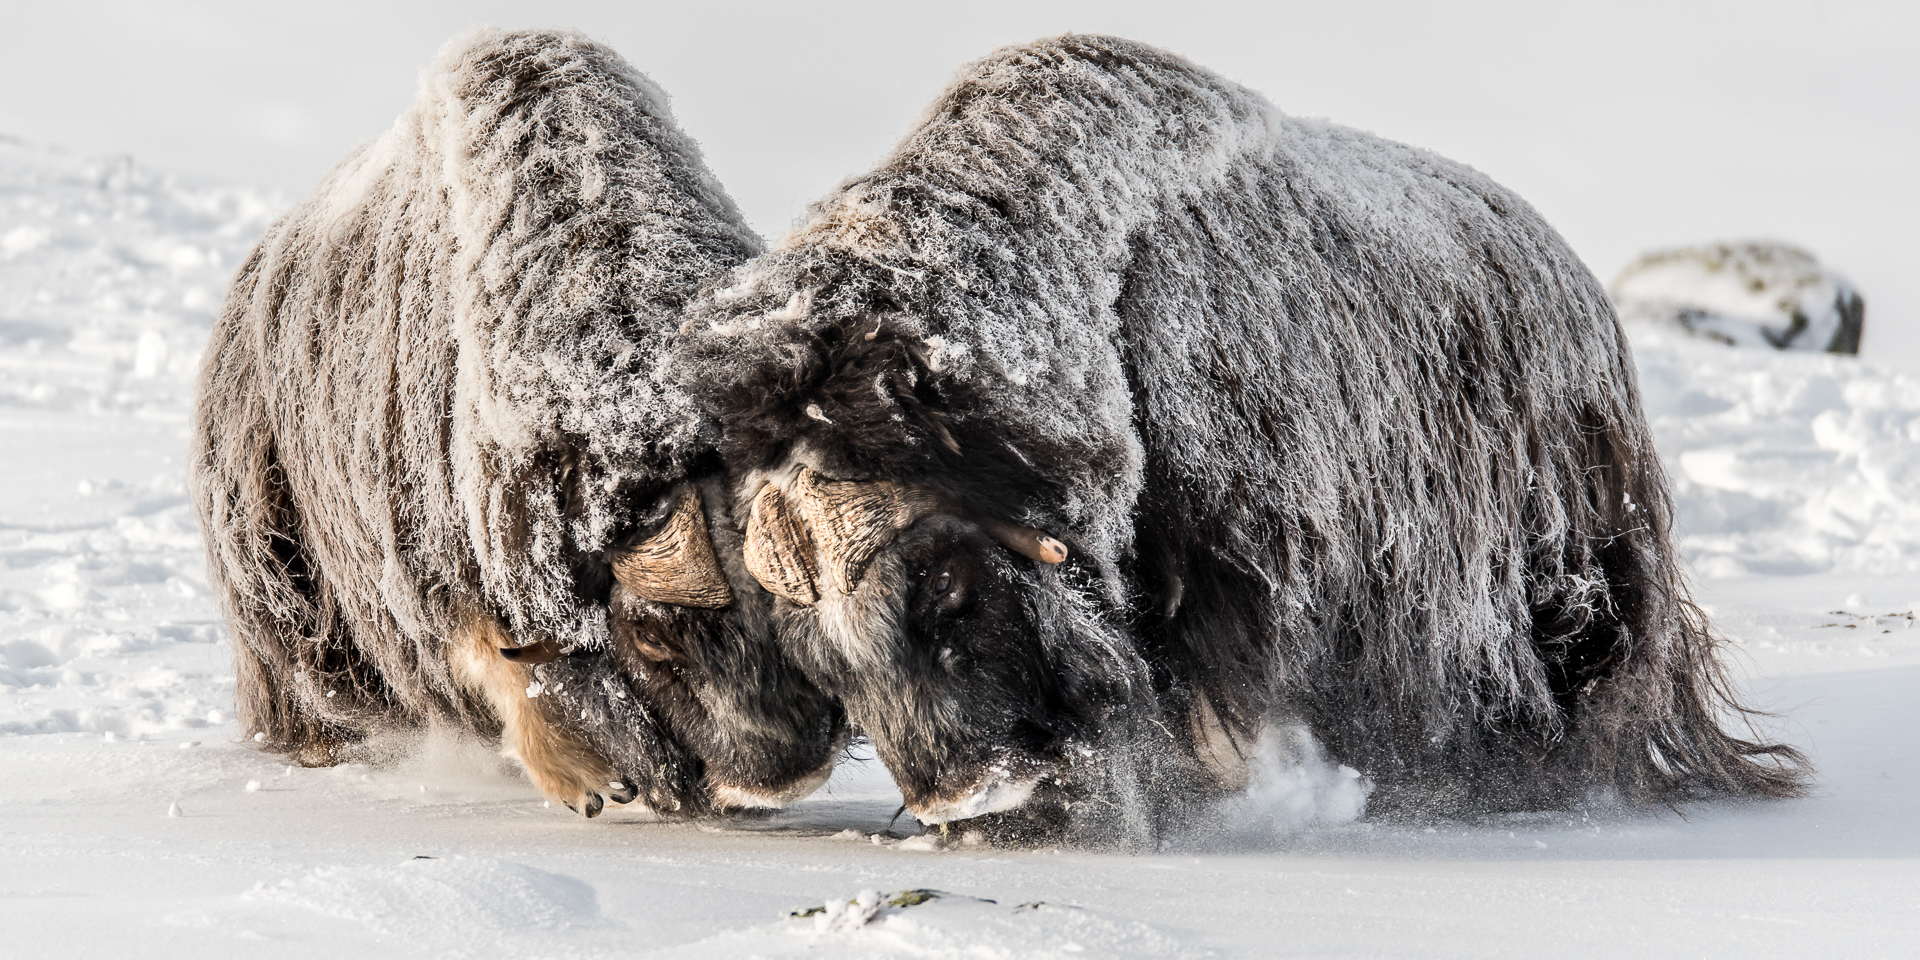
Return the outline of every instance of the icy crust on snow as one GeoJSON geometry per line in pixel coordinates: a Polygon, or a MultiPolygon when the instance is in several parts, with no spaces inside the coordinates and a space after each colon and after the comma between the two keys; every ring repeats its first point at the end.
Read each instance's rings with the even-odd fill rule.
{"type": "Polygon", "coordinates": [[[233,708],[232,673],[217,617],[211,609],[200,563],[198,539],[178,480],[144,496],[106,496],[128,511],[151,510],[147,516],[125,515],[53,530],[0,523],[0,705],[0,734],[85,732],[124,738],[221,726],[233,708]]]}
{"type": "Polygon", "coordinates": [[[501,934],[531,934],[597,925],[599,911],[594,888],[581,880],[513,863],[487,859],[421,857],[388,866],[329,866],[271,884],[260,882],[241,898],[244,902],[294,906],[363,925],[380,934],[425,938],[435,942],[484,941],[498,948],[501,934]]]}
{"type": "Polygon", "coordinates": [[[1920,573],[1920,369],[1869,359],[1815,355],[1772,356],[1727,349],[1653,326],[1634,325],[1632,333],[1645,408],[1674,489],[1681,548],[1699,576],[1793,575],[1817,573],[1886,575],[1920,573]]]}

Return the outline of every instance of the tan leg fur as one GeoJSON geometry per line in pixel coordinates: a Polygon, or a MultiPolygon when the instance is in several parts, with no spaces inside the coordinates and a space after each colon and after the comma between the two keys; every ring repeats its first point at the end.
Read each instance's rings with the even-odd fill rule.
{"type": "Polygon", "coordinates": [[[457,681],[488,704],[502,724],[502,754],[517,759],[543,794],[591,817],[597,815],[617,773],[587,744],[556,727],[543,711],[543,699],[526,695],[533,668],[504,659],[498,650],[514,645],[497,619],[484,614],[475,617],[451,646],[450,665],[457,681]]]}

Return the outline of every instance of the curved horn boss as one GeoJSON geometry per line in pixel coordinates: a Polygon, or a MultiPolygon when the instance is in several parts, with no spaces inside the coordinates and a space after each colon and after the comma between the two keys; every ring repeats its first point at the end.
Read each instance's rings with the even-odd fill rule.
{"type": "Polygon", "coordinates": [[[676,493],[672,510],[663,528],[635,546],[617,553],[611,564],[612,573],[621,586],[639,598],[663,604],[708,609],[722,609],[733,603],[733,593],[716,558],[708,530],[702,500],[697,488],[686,484],[676,493]]]}
{"type": "MultiPolygon", "coordinates": [[[[819,597],[821,573],[834,595],[853,596],[875,554],[920,519],[938,513],[965,515],[951,499],[930,489],[907,487],[888,481],[836,481],[802,466],[785,487],[768,482],[753,499],[747,531],[747,567],[768,590],[797,604],[810,607],[819,597]]],[[[1034,561],[1057,565],[1069,555],[1064,543],[1034,528],[998,521],[976,521],[999,544],[1034,561]]]]}

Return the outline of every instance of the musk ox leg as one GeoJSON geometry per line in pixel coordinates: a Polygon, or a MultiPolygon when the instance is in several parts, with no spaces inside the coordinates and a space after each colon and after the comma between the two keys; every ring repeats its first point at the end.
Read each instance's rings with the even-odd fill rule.
{"type": "Polygon", "coordinates": [[[281,753],[305,768],[328,767],[353,758],[352,747],[366,737],[362,729],[324,717],[310,707],[292,678],[301,670],[288,654],[278,634],[257,624],[233,621],[236,670],[235,698],[243,735],[260,739],[269,750],[281,753]]]}
{"type": "Polygon", "coordinates": [[[583,740],[561,728],[544,712],[549,699],[527,695],[533,679],[531,665],[504,659],[500,650],[516,647],[500,623],[489,615],[472,616],[454,640],[449,661],[456,681],[490,706],[502,728],[503,753],[518,760],[543,794],[590,818],[602,811],[603,795],[612,793],[617,803],[632,799],[626,789],[611,786],[620,779],[613,767],[583,740]]]}
{"type": "MultiPolygon", "coordinates": [[[[217,330],[207,349],[222,357],[216,373],[206,374],[196,414],[194,463],[189,478],[207,549],[208,577],[226,612],[235,660],[235,704],[243,735],[308,767],[330,766],[348,759],[371,725],[388,720],[401,721],[380,675],[357,651],[346,618],[321,586],[277,448],[257,408],[258,385],[249,379],[254,367],[229,355],[237,349],[234,330],[217,330]],[[329,687],[318,679],[344,678],[345,684],[329,687]],[[348,694],[328,699],[322,689],[348,694]]],[[[253,278],[251,264],[236,281],[236,289],[253,278]]]]}

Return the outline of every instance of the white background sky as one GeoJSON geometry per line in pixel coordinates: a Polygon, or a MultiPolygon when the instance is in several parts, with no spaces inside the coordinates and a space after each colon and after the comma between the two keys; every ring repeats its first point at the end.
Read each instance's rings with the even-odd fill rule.
{"type": "Polygon", "coordinates": [[[1486,171],[1537,205],[1606,280],[1640,250],[1751,235],[1796,241],[1855,279],[1869,301],[1865,353],[1920,359],[1920,163],[1920,4],[1914,3],[1430,3],[911,3],[377,2],[33,2],[8,0],[0,19],[0,133],[89,153],[117,152],[185,175],[304,191],[350,145],[379,133],[412,99],[417,72],[445,40],[470,25],[574,26],[613,46],[674,95],[677,114],[758,230],[775,236],[835,182],[877,161],[958,66],[1001,45],[1068,30],[1117,33],[1171,49],[1264,92],[1287,113],[1322,116],[1440,152],[1486,171]]]}

